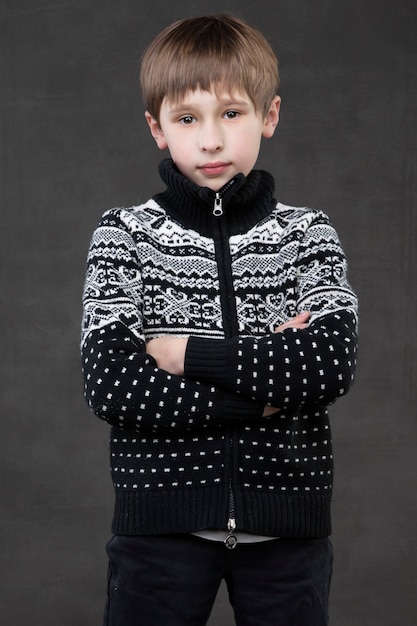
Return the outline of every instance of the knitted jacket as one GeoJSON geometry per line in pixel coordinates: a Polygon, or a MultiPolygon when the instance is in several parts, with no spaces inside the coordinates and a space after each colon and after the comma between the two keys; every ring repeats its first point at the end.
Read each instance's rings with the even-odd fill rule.
{"type": "Polygon", "coordinates": [[[327,405],[349,390],[355,370],[357,302],[346,277],[346,260],[335,231],[322,211],[286,206],[274,200],[274,179],[264,170],[236,176],[218,193],[197,186],[178,172],[169,158],[159,168],[167,189],[142,205],[126,209],[116,208],[105,213],[94,233],[89,252],[83,301],[82,358],[87,403],[95,414],[112,425],[110,440],[111,470],[115,491],[114,534],[161,534],[225,528],[233,518],[239,531],[283,537],[323,537],[331,533],[330,507],[333,477],[333,460],[327,405]],[[188,337],[183,378],[158,368],[154,359],[146,353],[146,340],[168,334],[188,337]],[[312,313],[310,327],[274,333],[276,327],[305,309],[312,313]],[[261,417],[266,404],[280,409],[270,417],[261,417]]]}

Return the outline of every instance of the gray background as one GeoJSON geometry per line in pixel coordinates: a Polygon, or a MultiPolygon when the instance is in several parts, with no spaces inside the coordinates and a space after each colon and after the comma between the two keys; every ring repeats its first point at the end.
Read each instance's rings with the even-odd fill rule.
{"type": "MultiPolygon", "coordinates": [[[[413,626],[417,618],[416,294],[416,104],[417,100],[416,7],[415,0],[309,0],[180,2],[119,0],[0,0],[1,219],[0,224],[1,319],[0,350],[1,383],[0,604],[1,623],[11,626],[52,623],[61,626],[92,626],[101,624],[106,575],[105,543],[109,536],[113,494],[108,473],[107,426],[89,414],[82,397],[78,350],[81,293],[87,249],[92,232],[103,211],[113,206],[134,204],[163,188],[155,169],[161,157],[147,132],[137,85],[138,62],[143,49],[164,25],[188,15],[228,10],[248,19],[262,29],[281,58],[283,114],[276,136],[265,143],[259,165],[270,170],[277,179],[277,197],[283,202],[322,208],[331,215],[350,261],[350,278],[361,299],[360,361],[355,388],[332,408],[336,466],[334,525],[335,564],[331,604],[332,626],[413,626]]],[[[212,626],[233,623],[223,587],[210,620],[212,626]]]]}

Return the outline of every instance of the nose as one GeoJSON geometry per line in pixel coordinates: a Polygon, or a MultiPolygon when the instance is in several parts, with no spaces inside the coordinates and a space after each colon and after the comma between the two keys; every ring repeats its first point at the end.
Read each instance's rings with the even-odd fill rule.
{"type": "Polygon", "coordinates": [[[223,147],[223,137],[220,129],[216,123],[208,122],[202,126],[200,133],[200,149],[205,152],[219,152],[223,147]]]}

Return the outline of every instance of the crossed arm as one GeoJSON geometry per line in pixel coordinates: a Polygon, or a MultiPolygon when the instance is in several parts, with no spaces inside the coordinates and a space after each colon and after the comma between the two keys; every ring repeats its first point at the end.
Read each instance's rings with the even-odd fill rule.
{"type": "MultiPolygon", "coordinates": [[[[167,371],[172,374],[181,376],[184,375],[184,365],[186,348],[187,348],[188,337],[180,337],[167,335],[150,340],[146,346],[146,352],[156,360],[158,367],[167,371]]],[[[303,312],[276,328],[274,332],[280,332],[288,328],[292,328],[303,329],[308,327],[308,321],[310,317],[310,312],[303,312]]]]}
{"type": "MultiPolygon", "coordinates": [[[[184,376],[184,369],[185,355],[188,341],[188,337],[179,337],[167,335],[150,340],[147,344],[146,348],[146,352],[155,359],[158,367],[167,371],[172,374],[180,376],[184,376]]],[[[308,322],[310,317],[310,313],[306,311],[297,315],[283,324],[275,328],[274,332],[277,333],[289,328],[303,329],[308,327],[308,322]]],[[[277,412],[277,408],[267,405],[264,410],[263,415],[265,417],[277,412]]]]}

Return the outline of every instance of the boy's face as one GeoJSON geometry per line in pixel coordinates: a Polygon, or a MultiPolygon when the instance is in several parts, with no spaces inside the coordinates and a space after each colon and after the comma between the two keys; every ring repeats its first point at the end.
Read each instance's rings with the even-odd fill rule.
{"type": "Polygon", "coordinates": [[[217,191],[239,172],[247,176],[254,166],[258,157],[262,137],[269,137],[273,135],[279,119],[280,98],[276,96],[271,103],[270,108],[265,118],[255,111],[254,104],[245,93],[229,93],[223,90],[217,94],[213,91],[203,91],[199,89],[186,94],[179,102],[171,103],[165,99],[161,106],[159,124],[147,111],[145,115],[152,134],[161,150],[168,148],[171,157],[182,174],[196,184],[217,191]]]}

